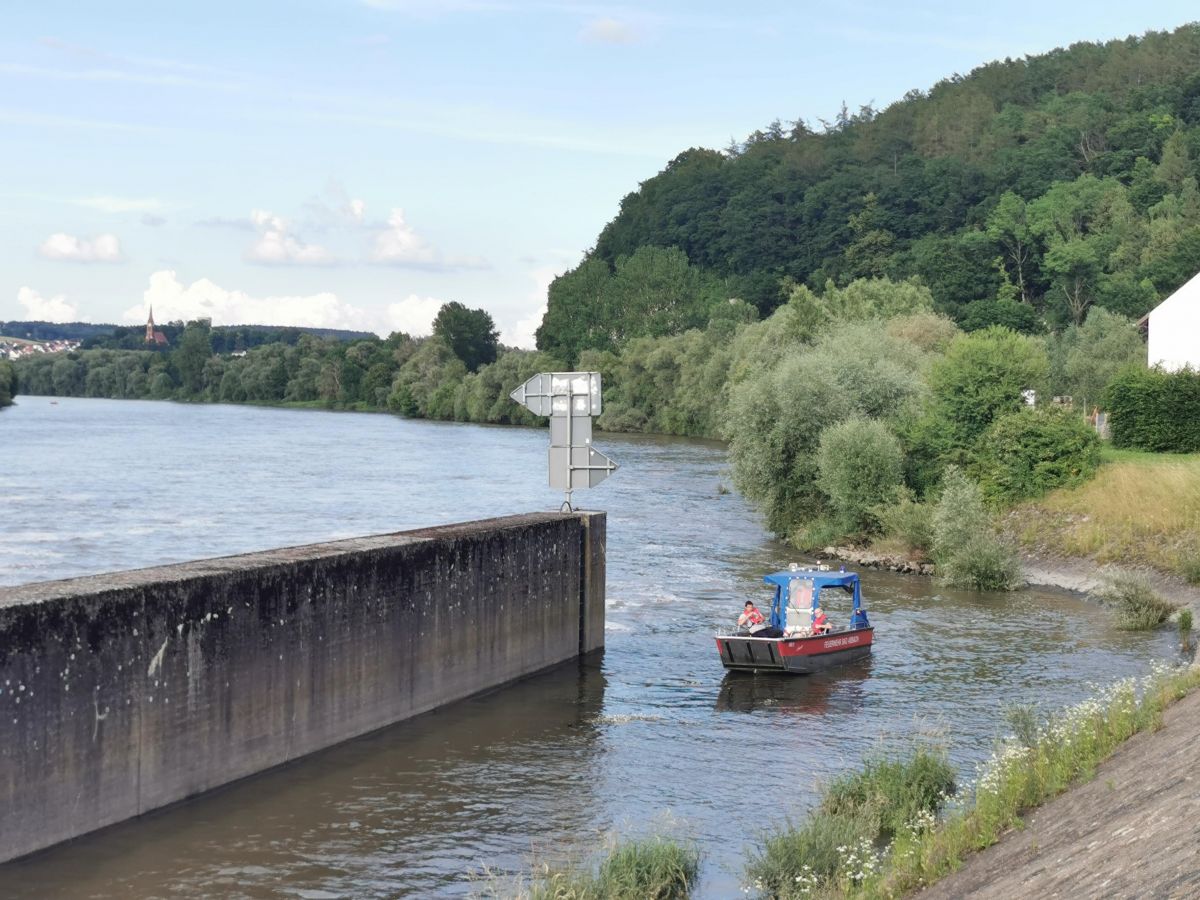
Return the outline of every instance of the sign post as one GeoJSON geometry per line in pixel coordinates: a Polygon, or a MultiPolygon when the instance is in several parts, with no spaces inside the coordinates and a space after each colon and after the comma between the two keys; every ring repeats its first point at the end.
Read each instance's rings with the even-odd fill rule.
{"type": "Polygon", "coordinates": [[[509,394],[511,398],[535,414],[550,417],[549,483],[551,487],[565,492],[563,510],[571,510],[571,495],[573,491],[596,486],[618,468],[617,464],[592,446],[592,417],[601,413],[601,377],[599,372],[555,372],[536,374],[509,394]]]}

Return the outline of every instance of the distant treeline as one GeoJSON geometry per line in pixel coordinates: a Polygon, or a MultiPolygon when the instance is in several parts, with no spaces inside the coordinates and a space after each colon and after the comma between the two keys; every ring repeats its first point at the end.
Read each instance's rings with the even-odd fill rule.
{"type": "MultiPolygon", "coordinates": [[[[130,326],[76,322],[72,323],[53,323],[38,321],[18,321],[0,322],[0,335],[38,341],[65,340],[80,341],[84,349],[145,349],[145,325],[130,326]]],[[[279,326],[236,325],[212,327],[214,346],[220,352],[235,352],[268,343],[278,342],[294,345],[304,333],[323,339],[342,340],[357,340],[371,337],[373,333],[340,329],[279,326]]],[[[182,320],[155,326],[167,338],[169,346],[174,346],[185,325],[182,320]]]]}

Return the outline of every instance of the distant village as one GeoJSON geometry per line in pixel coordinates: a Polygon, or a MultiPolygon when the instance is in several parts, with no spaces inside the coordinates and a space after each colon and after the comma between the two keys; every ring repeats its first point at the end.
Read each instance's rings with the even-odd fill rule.
{"type": "Polygon", "coordinates": [[[82,342],[75,340],[53,340],[40,342],[7,338],[0,338],[0,359],[14,360],[38,354],[66,352],[77,350],[82,342]]]}

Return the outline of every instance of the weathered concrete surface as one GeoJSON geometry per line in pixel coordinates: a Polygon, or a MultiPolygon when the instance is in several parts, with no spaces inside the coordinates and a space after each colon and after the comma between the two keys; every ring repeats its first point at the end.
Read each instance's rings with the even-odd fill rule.
{"type": "Polygon", "coordinates": [[[603,645],[605,514],[526,515],[0,590],[0,862],[173,802],[548,667],[603,645]]]}
{"type": "Polygon", "coordinates": [[[962,898],[1190,898],[1200,897],[1200,767],[1200,692],[1196,692],[1167,709],[1160,732],[1138,734],[1099,767],[1095,779],[1064,794],[1027,817],[1025,829],[1006,834],[999,843],[970,858],[962,869],[918,895],[923,900],[958,900],[962,898]]]}

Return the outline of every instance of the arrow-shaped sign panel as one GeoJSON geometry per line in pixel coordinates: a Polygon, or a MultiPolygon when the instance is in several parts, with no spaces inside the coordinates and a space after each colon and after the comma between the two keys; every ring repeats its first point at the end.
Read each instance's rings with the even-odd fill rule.
{"type": "Polygon", "coordinates": [[[551,446],[549,450],[550,487],[568,492],[580,489],[595,487],[620,467],[600,451],[589,446],[557,447],[551,446]]]}
{"type": "Polygon", "coordinates": [[[509,394],[511,398],[534,414],[550,417],[549,485],[567,493],[566,507],[570,505],[571,491],[596,486],[618,468],[612,460],[591,445],[592,431],[592,417],[601,413],[601,377],[599,372],[556,372],[536,374],[509,394]]]}

